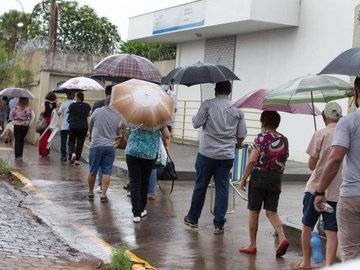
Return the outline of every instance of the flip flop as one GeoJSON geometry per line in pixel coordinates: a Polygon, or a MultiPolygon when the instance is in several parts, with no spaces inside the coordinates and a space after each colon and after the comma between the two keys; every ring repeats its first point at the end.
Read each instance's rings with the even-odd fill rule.
{"type": "Polygon", "coordinates": [[[103,197],[100,196],[100,199],[101,203],[108,202],[108,197],[107,196],[103,197]]]}
{"type": "Polygon", "coordinates": [[[280,244],[277,249],[276,252],[276,257],[280,257],[284,255],[285,255],[286,252],[290,244],[288,240],[286,239],[284,239],[280,244]]]}
{"type": "Polygon", "coordinates": [[[88,195],[88,200],[91,201],[95,200],[94,199],[94,194],[92,193],[88,193],[87,197],[88,195]]]}
{"type": "Polygon", "coordinates": [[[291,263],[290,266],[291,269],[294,270],[312,270],[312,267],[305,267],[299,266],[302,264],[300,263],[291,263]]]}

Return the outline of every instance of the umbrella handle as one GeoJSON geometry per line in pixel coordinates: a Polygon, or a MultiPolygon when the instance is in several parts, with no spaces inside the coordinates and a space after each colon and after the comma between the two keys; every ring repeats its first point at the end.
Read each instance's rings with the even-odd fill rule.
{"type": "Polygon", "coordinates": [[[313,97],[313,93],[311,90],[310,94],[311,92],[311,99],[313,114],[313,118],[315,131],[317,131],[317,128],[315,114],[315,109],[313,97]]]}

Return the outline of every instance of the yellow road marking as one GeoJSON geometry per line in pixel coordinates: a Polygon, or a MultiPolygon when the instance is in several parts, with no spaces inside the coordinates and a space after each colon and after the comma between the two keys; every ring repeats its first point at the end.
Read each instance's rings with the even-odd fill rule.
{"type": "Polygon", "coordinates": [[[13,148],[7,147],[0,147],[0,150],[9,151],[13,151],[13,148]]]}
{"type": "MultiPolygon", "coordinates": [[[[87,236],[97,243],[102,247],[102,249],[111,254],[112,246],[104,240],[99,237],[85,226],[75,221],[70,222],[70,223],[73,227],[87,236]]],[[[16,177],[36,196],[42,200],[46,203],[50,205],[54,205],[55,204],[44,195],[32,184],[31,180],[30,180],[20,173],[18,172],[12,171],[11,173],[16,177]]],[[[143,265],[148,269],[156,270],[155,268],[150,265],[147,261],[141,259],[131,252],[132,251],[127,250],[126,253],[129,257],[130,259],[136,263],[145,264],[143,265]]]]}

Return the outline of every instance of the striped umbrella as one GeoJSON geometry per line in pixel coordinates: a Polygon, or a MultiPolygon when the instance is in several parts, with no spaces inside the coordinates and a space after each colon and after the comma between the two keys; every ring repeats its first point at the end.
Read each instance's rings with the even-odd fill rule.
{"type": "Polygon", "coordinates": [[[128,54],[115,54],[107,57],[100,62],[96,65],[93,74],[89,77],[97,78],[109,81],[119,82],[123,82],[131,78],[149,81],[151,82],[160,83],[161,81],[161,74],[153,63],[149,60],[145,58],[136,55],[128,54]]]}

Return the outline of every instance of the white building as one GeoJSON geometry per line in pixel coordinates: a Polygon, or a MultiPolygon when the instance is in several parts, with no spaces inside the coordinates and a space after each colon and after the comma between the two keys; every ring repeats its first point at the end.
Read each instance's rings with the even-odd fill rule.
{"type": "MultiPolygon", "coordinates": [[[[232,98],[234,102],[250,91],[261,88],[273,88],[288,80],[307,74],[315,74],[319,72],[337,55],[353,46],[354,25],[359,24],[354,8],[359,1],[347,0],[202,0],[130,18],[128,40],[156,43],[177,43],[176,67],[192,64],[198,61],[223,64],[230,68],[242,79],[234,83],[232,98]]],[[[290,148],[290,158],[299,161],[307,161],[307,156],[304,152],[314,130],[311,116],[293,115],[282,113],[282,122],[279,130],[289,138],[290,148]]],[[[179,86],[176,90],[179,99],[198,100],[209,98],[213,95],[212,85],[199,85],[194,87],[179,86]]],[[[347,101],[343,99],[341,103],[345,112],[347,108],[347,101]]],[[[320,129],[324,126],[319,116],[317,122],[320,129]]],[[[318,108],[322,109],[324,104],[317,104],[318,108]]],[[[343,76],[342,78],[349,81],[349,77],[343,76]]]]}

